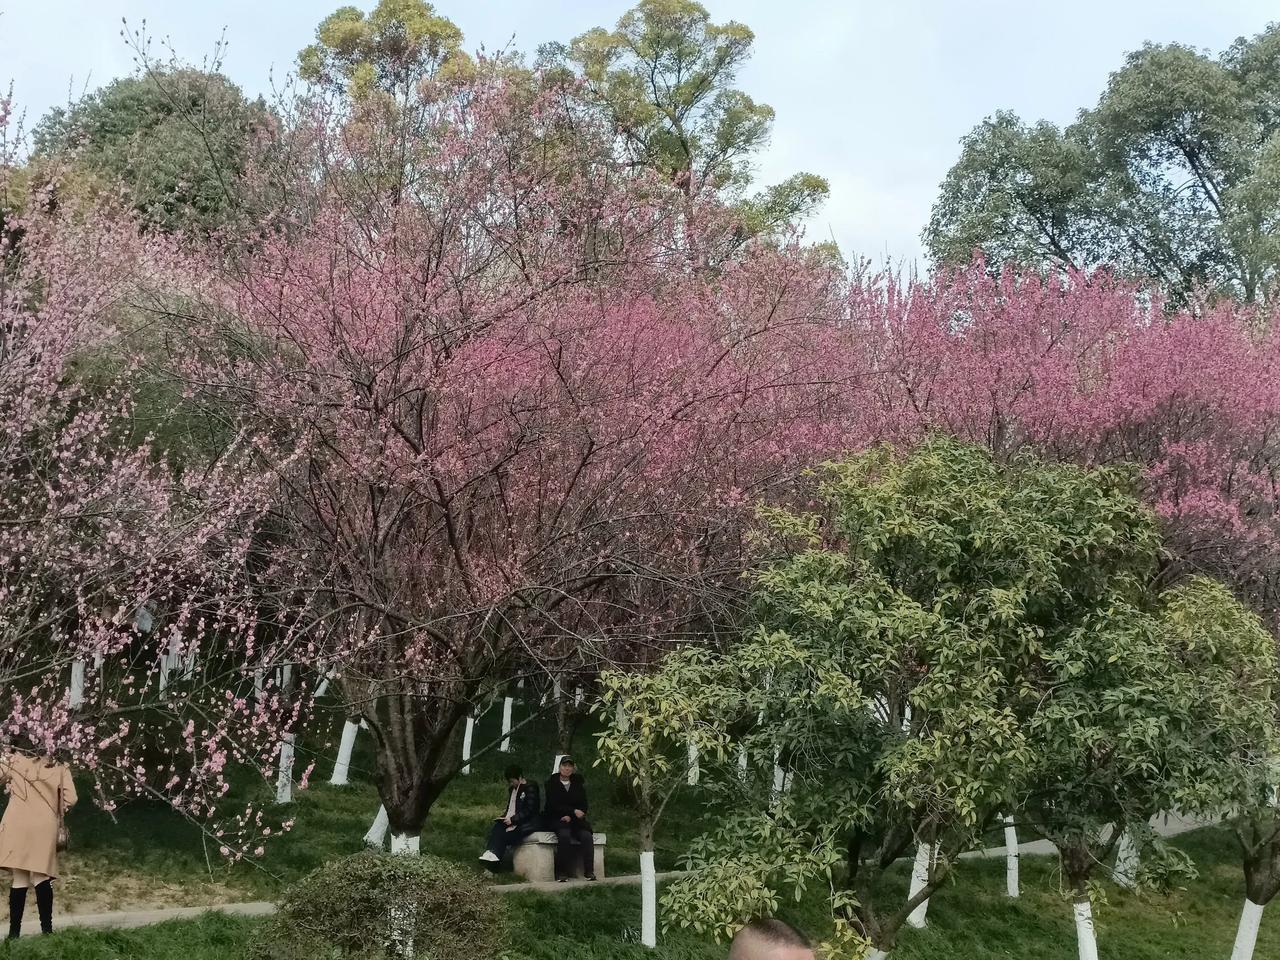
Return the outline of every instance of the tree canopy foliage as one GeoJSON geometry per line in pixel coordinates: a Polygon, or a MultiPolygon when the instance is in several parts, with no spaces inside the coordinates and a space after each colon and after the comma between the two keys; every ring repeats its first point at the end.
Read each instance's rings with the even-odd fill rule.
{"type": "Polygon", "coordinates": [[[1280,24],[1252,38],[1242,38],[1217,58],[1180,44],[1148,45],[1128,55],[1123,66],[1112,74],[1099,101],[1064,129],[1044,121],[1029,125],[1009,111],[998,111],[963,139],[961,155],[944,180],[924,237],[932,257],[939,263],[963,263],[979,250],[989,262],[1076,269],[1112,266],[1127,274],[1153,279],[1179,304],[1198,292],[1236,297],[1248,303],[1273,302],[1280,289],[1280,69],[1280,24]]]}

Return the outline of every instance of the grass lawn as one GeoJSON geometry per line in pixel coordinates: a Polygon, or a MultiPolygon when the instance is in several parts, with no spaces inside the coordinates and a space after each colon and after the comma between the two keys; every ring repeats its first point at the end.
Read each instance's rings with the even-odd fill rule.
{"type": "MultiPolygon", "coordinates": [[[[297,824],[291,834],[272,843],[261,866],[226,865],[191,826],[169,812],[140,802],[123,807],[112,820],[86,802],[72,814],[74,850],[66,859],[58,908],[94,912],[131,907],[274,898],[285,884],[328,860],[357,852],[379,803],[370,781],[369,737],[358,740],[350,787],[328,787],[334,747],[323,747],[310,787],[291,808],[297,824]]],[[[907,960],[1070,960],[1076,956],[1070,905],[1059,893],[1056,865],[1050,858],[1024,857],[1022,864],[1025,896],[1013,903],[1005,899],[1003,861],[966,861],[931,904],[928,930],[905,932],[895,956],[907,960]]],[[[1141,898],[1113,889],[1097,913],[1102,956],[1132,960],[1171,960],[1229,956],[1244,887],[1233,839],[1222,829],[1207,829],[1177,839],[1198,863],[1201,877],[1167,897],[1141,898]]],[[[684,931],[665,934],[656,953],[637,945],[639,918],[638,887],[582,887],[556,895],[524,893],[507,895],[512,921],[512,956],[521,960],[722,960],[726,948],[684,931]]],[[[65,958],[69,960],[202,960],[246,957],[260,921],[208,915],[196,921],[177,921],[137,930],[64,932],[0,947],[0,958],[65,958]]],[[[519,731],[513,755],[491,754],[476,763],[473,774],[452,783],[430,817],[422,849],[473,866],[484,832],[503,801],[502,768],[514,758],[541,781],[550,774],[553,737],[548,723],[519,731]]],[[[574,746],[591,790],[593,825],[609,834],[608,873],[636,873],[637,855],[633,817],[623,795],[600,768],[593,767],[594,739],[584,731],[574,746]]],[[[673,868],[686,841],[701,830],[705,814],[695,796],[678,797],[660,833],[659,868],[673,868]]],[[[796,905],[783,915],[818,938],[825,932],[822,905],[816,901],[796,905]]],[[[1266,916],[1255,956],[1280,958],[1280,920],[1266,916]]],[[[273,797],[273,787],[259,780],[237,784],[238,799],[273,797]]],[[[496,737],[500,711],[494,710],[479,725],[477,745],[496,737]]],[[[891,880],[905,896],[907,864],[891,880]]]]}
{"type": "MultiPolygon", "coordinates": [[[[358,852],[379,805],[373,779],[372,736],[364,732],[358,737],[348,787],[329,786],[341,720],[333,717],[334,730],[299,740],[297,776],[313,758],[316,763],[309,790],[297,793],[297,803],[279,810],[279,819],[295,817],[294,831],[270,842],[260,865],[229,865],[218,855],[216,843],[206,843],[197,829],[163,806],[141,801],[126,804],[110,816],[84,801],[69,815],[73,850],[62,859],[63,875],[58,893],[58,911],[93,913],[146,906],[179,906],[274,898],[282,886],[330,860],[358,852]]],[[[517,731],[510,755],[493,751],[473,764],[472,775],[455,778],[433,810],[422,838],[422,850],[474,867],[492,819],[502,812],[506,794],[501,772],[510,761],[522,764],[528,777],[542,783],[550,775],[555,753],[553,721],[533,723],[517,731]]],[[[593,828],[608,835],[606,873],[638,873],[638,849],[634,817],[622,793],[602,769],[592,766],[596,756],[592,731],[582,730],[575,739],[574,752],[588,784],[593,828]]],[[[693,796],[676,797],[658,841],[658,869],[674,868],[686,842],[700,831],[702,809],[693,796]]],[[[274,786],[255,774],[237,782],[227,809],[252,799],[273,809],[274,786]]],[[[477,748],[500,736],[501,711],[495,707],[479,722],[475,736],[477,748]]],[[[515,721],[520,722],[522,705],[517,702],[515,721]]]]}
{"type": "MultiPolygon", "coordinates": [[[[1005,899],[1002,861],[964,862],[952,883],[931,904],[928,930],[905,933],[894,957],[911,960],[1069,960],[1077,956],[1069,903],[1058,894],[1056,870],[1050,858],[1023,858],[1024,896],[1014,903],[1005,899]]],[[[1187,960],[1229,956],[1241,894],[1241,882],[1227,833],[1209,828],[1175,841],[1193,854],[1201,868],[1200,878],[1169,897],[1139,898],[1113,890],[1098,913],[1100,946],[1103,956],[1136,960],[1187,960]]],[[[507,897],[513,927],[511,957],[524,960],[723,960],[726,948],[683,931],[663,935],[658,950],[650,952],[635,944],[639,915],[637,887],[578,887],[557,895],[521,893],[507,897]]],[[[63,958],[67,960],[206,960],[236,960],[247,955],[259,921],[209,915],[199,920],[174,922],[132,931],[63,932],[46,939],[35,938],[0,947],[0,958],[63,958]]],[[[825,928],[820,904],[811,902],[794,907],[783,916],[819,937],[825,928]]],[[[1280,956],[1280,921],[1265,917],[1256,953],[1259,960],[1280,956]]],[[[894,881],[905,890],[906,864],[894,881]]]]}

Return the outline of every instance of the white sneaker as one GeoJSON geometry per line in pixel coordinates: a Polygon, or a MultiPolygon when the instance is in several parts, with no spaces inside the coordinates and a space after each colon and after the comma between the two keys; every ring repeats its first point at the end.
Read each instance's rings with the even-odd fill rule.
{"type": "Polygon", "coordinates": [[[487,850],[480,855],[478,859],[485,862],[499,862],[499,857],[491,851],[487,850]]]}

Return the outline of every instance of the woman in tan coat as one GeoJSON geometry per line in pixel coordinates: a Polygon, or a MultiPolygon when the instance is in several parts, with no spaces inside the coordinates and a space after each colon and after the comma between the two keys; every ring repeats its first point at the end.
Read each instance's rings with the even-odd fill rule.
{"type": "Polygon", "coordinates": [[[58,832],[61,816],[75,804],[77,797],[68,767],[49,758],[42,758],[15,751],[0,757],[0,781],[9,797],[0,824],[0,869],[10,870],[13,879],[10,894],[10,939],[19,937],[29,887],[34,887],[42,932],[50,933],[52,929],[53,881],[58,873],[56,854],[58,832]]]}

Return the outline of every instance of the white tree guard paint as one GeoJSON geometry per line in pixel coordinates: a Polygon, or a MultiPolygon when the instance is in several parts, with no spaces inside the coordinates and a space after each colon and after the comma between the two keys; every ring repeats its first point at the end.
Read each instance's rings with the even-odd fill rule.
{"type": "Polygon", "coordinates": [[[902,727],[903,732],[909,732],[911,727],[912,719],[912,708],[910,703],[905,703],[903,709],[903,718],[901,727],[902,727]]]}
{"type": "Polygon", "coordinates": [[[470,763],[474,731],[475,723],[474,717],[468,716],[465,721],[465,725],[462,752],[463,765],[460,772],[464,775],[468,775],[472,772],[470,763]]]}
{"type": "Polygon", "coordinates": [[[86,665],[84,660],[76,658],[71,667],[71,677],[68,695],[68,705],[70,709],[76,709],[83,705],[84,700],[85,678],[86,665]]]}
{"type": "MultiPolygon", "coordinates": [[[[936,845],[922,843],[917,846],[910,883],[908,899],[917,895],[927,884],[932,861],[936,856],[936,845]]],[[[925,928],[929,900],[925,899],[913,909],[905,922],[909,925],[916,928],[925,928]]]]}
{"type": "Polygon", "coordinates": [[[327,692],[330,682],[331,674],[327,674],[322,677],[320,684],[317,687],[314,694],[314,698],[318,699],[324,696],[327,692]]]}
{"type": "Polygon", "coordinates": [[[584,696],[583,689],[580,685],[575,687],[574,700],[574,705],[575,709],[581,708],[584,696]]]}
{"type": "Polygon", "coordinates": [[[135,627],[142,633],[149,633],[154,625],[154,621],[152,612],[148,606],[142,605],[135,611],[134,620],[135,627]]]}
{"type": "Polygon", "coordinates": [[[259,669],[254,671],[253,677],[254,685],[254,697],[260,699],[263,695],[265,683],[265,672],[259,669]]]}
{"type": "Polygon", "coordinates": [[[740,744],[738,754],[738,769],[740,778],[745,779],[748,772],[749,765],[747,748],[745,744],[740,744]]]}
{"type": "Polygon", "coordinates": [[[369,830],[363,838],[366,845],[380,849],[384,847],[389,824],[388,816],[384,805],[380,805],[378,812],[369,830]]]}
{"type": "Polygon", "coordinates": [[[105,655],[99,651],[94,653],[94,668],[95,672],[100,672],[104,666],[105,660],[105,655]]]}
{"type": "Polygon", "coordinates": [[[690,786],[695,786],[699,783],[700,777],[700,758],[698,745],[695,742],[689,741],[687,749],[688,761],[687,776],[687,784],[690,786]]]}
{"type": "Polygon", "coordinates": [[[523,677],[518,678],[516,686],[518,690],[522,692],[525,688],[525,677],[521,676],[523,677]]]}
{"type": "Polygon", "coordinates": [[[354,746],[360,727],[358,723],[348,718],[344,723],[338,755],[330,781],[331,786],[346,786],[349,782],[349,769],[354,746]]]}
{"type": "Polygon", "coordinates": [[[1073,909],[1078,945],[1078,960],[1098,960],[1096,936],[1090,901],[1073,903],[1073,909]]]}
{"type": "Polygon", "coordinates": [[[563,754],[556,754],[553,763],[552,772],[553,774],[558,773],[560,765],[561,759],[567,755],[563,754]]]}
{"type": "Polygon", "coordinates": [[[881,950],[877,948],[872,948],[866,955],[867,960],[886,960],[889,955],[886,951],[881,950]]]}
{"type": "Polygon", "coordinates": [[[276,804],[284,804],[291,803],[293,799],[293,773],[295,748],[295,734],[289,733],[283,735],[279,757],[276,798],[276,804]]]}
{"type": "Polygon", "coordinates": [[[193,649],[184,659],[184,680],[191,681],[194,677],[197,666],[197,657],[196,653],[193,649]]]}
{"type": "Polygon", "coordinates": [[[1130,831],[1126,829],[1122,834],[1118,844],[1113,874],[1113,878],[1117,885],[1130,890],[1135,889],[1137,884],[1137,874],[1140,860],[1140,856],[1137,848],[1133,841],[1130,831]]]}
{"type": "Polygon", "coordinates": [[[282,690],[286,689],[290,686],[292,674],[292,664],[284,664],[278,672],[278,685],[282,690]]]}
{"type": "Polygon", "coordinates": [[[1252,960],[1261,921],[1265,905],[1255,903],[1246,898],[1242,911],[1236,938],[1230,960],[1252,960]]]}
{"type": "Polygon", "coordinates": [[[1013,816],[1003,816],[1006,851],[1006,884],[1007,896],[1011,898],[1018,898],[1020,894],[1019,859],[1019,846],[1015,822],[1013,816]]]}
{"type": "Polygon", "coordinates": [[[786,775],[780,763],[781,748],[776,746],[774,754],[773,781],[770,798],[771,805],[777,804],[783,792],[786,785],[786,775]]]}
{"type": "Polygon", "coordinates": [[[640,855],[642,898],[642,917],[641,944],[650,948],[656,947],[657,913],[656,888],[656,872],[653,851],[644,851],[640,855]]]}
{"type": "Polygon", "coordinates": [[[621,700],[616,703],[615,716],[615,725],[620,734],[624,734],[628,733],[630,729],[630,720],[624,705],[621,700]]]}
{"type": "Polygon", "coordinates": [[[552,694],[551,694],[553,702],[559,702],[561,699],[561,684],[560,679],[557,677],[553,679],[552,690],[552,694]]]}
{"type": "Polygon", "coordinates": [[[509,696],[504,699],[502,722],[502,739],[499,749],[500,752],[507,753],[511,751],[511,737],[513,705],[513,698],[509,696]]]}
{"type": "Polygon", "coordinates": [[[420,835],[414,834],[392,833],[390,851],[394,855],[418,855],[420,851],[420,835]]]}

